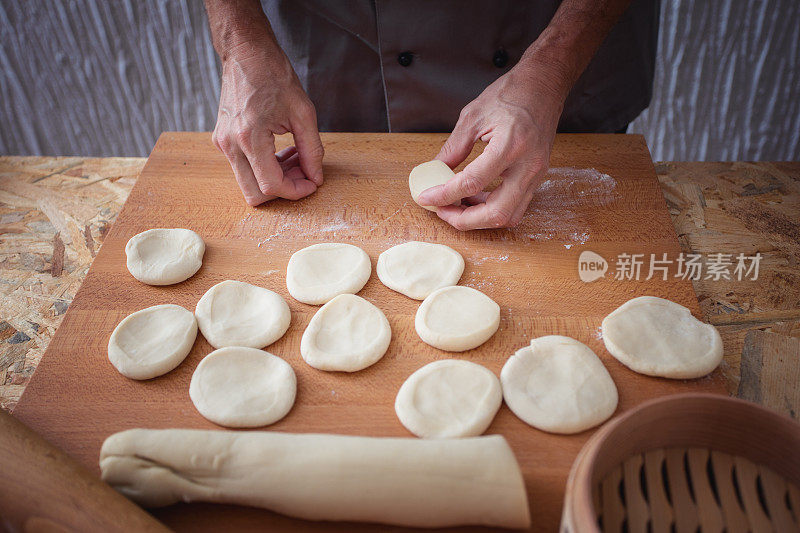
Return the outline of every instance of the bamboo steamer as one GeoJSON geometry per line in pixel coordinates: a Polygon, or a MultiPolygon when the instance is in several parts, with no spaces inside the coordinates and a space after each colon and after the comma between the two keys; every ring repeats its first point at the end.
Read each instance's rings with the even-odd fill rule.
{"type": "Polygon", "coordinates": [[[561,527],[562,532],[643,532],[772,531],[783,532],[800,531],[800,425],[789,418],[749,402],[717,395],[692,393],[670,396],[646,402],[607,423],[586,443],[573,464],[567,484],[561,527]]]}

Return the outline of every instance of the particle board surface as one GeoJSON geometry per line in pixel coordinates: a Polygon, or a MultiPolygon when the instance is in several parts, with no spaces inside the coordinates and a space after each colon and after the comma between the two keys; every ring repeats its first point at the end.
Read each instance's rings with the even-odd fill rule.
{"type": "MultiPolygon", "coordinates": [[[[720,372],[692,381],[658,379],[635,374],[613,359],[603,347],[600,324],[605,315],[632,297],[646,294],[668,298],[690,308],[697,317],[702,316],[690,280],[646,278],[646,264],[640,280],[614,280],[613,266],[601,280],[586,284],[578,278],[578,255],[588,249],[611,261],[622,253],[676,257],[681,251],[643,137],[632,135],[562,135],[557,138],[550,165],[559,168],[538,191],[522,223],[511,230],[458,232],[415,204],[408,193],[407,176],[412,166],[434,157],[446,136],[434,134],[324,134],[326,183],[313,196],[298,202],[278,200],[253,209],[243,202],[228,164],[205,133],[165,133],[161,137],[13,414],[97,473],[98,448],[109,434],[132,427],[164,428],[175,427],[216,428],[197,413],[188,398],[188,384],[195,366],[212,349],[201,335],[184,363],[167,375],[139,383],[120,376],[107,361],[106,347],[111,330],[125,316],[143,307],[172,302],[192,310],[206,289],[225,279],[237,279],[272,289],[285,297],[292,310],[292,324],[285,337],[266,349],[290,362],[298,376],[297,403],[286,418],[265,430],[383,436],[411,436],[396,419],[393,407],[395,393],[408,375],[428,362],[449,357],[482,363],[497,374],[508,357],[533,337],[550,334],[569,335],[589,345],[602,359],[619,388],[621,412],[649,398],[686,391],[725,392],[720,372]],[[290,254],[306,245],[330,241],[358,244],[372,257],[373,275],[360,294],[385,312],[394,333],[389,351],[376,365],[354,374],[320,372],[306,365],[298,353],[301,334],[318,307],[294,302],[285,288],[285,268],[290,254]],[[448,244],[465,256],[466,268],[460,283],[483,291],[501,305],[501,328],[485,345],[454,355],[425,345],[414,332],[414,315],[419,303],[383,287],[373,270],[379,252],[410,239],[448,244]],[[126,271],[124,245],[132,235],[153,227],[185,227],[197,231],[207,243],[204,264],[195,276],[175,286],[155,287],[139,283],[126,271]]],[[[558,526],[566,478],[573,459],[592,431],[572,436],[549,435],[526,425],[503,406],[487,433],[505,434],[524,471],[535,531],[551,531],[558,526]]],[[[262,510],[220,505],[183,504],[156,511],[157,516],[176,529],[263,528],[318,530],[342,528],[341,524],[297,521],[262,510]]],[[[351,530],[371,530],[373,525],[347,525],[351,530]]],[[[291,141],[282,137],[279,148],[291,141]]]]}

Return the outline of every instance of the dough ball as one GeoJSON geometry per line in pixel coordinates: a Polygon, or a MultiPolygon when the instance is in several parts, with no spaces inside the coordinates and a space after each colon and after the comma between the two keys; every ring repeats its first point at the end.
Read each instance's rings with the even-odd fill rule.
{"type": "Polygon", "coordinates": [[[466,361],[449,359],[437,361],[426,365],[414,372],[401,386],[395,401],[395,410],[400,421],[410,431],[421,438],[451,438],[477,436],[482,434],[491,423],[502,403],[502,392],[499,380],[490,370],[478,364],[466,361]]]}
{"type": "Polygon", "coordinates": [[[320,308],[312,318],[302,337],[300,349],[303,359],[311,366],[320,370],[355,372],[376,363],[385,353],[391,341],[391,329],[388,321],[381,310],[366,300],[356,295],[344,294],[338,296],[320,308]]]}
{"type": "Polygon", "coordinates": [[[723,348],[720,335],[713,325],[703,323],[692,315],[689,309],[665,299],[649,296],[644,296],[630,300],[608,315],[602,322],[603,339],[607,350],[619,361],[636,372],[647,375],[678,379],[695,378],[709,374],[719,365],[723,356],[723,348]]]}
{"type": "Polygon", "coordinates": [[[265,351],[244,347],[227,347],[213,351],[200,362],[192,376],[189,391],[192,402],[203,417],[219,425],[237,428],[257,427],[272,424],[286,416],[294,404],[296,393],[296,376],[290,365],[282,359],[265,351]]]}
{"type": "Polygon", "coordinates": [[[205,249],[205,245],[201,237],[193,231],[186,229],[151,229],[133,236],[126,244],[127,267],[129,271],[137,280],[150,285],[167,285],[181,282],[195,274],[200,267],[205,249]]]}
{"type": "Polygon", "coordinates": [[[123,375],[131,379],[142,380],[153,378],[165,374],[178,366],[190,352],[197,335],[197,321],[191,312],[178,305],[166,304],[146,308],[129,315],[118,324],[110,337],[108,347],[108,357],[113,366],[123,375]]]}
{"type": "Polygon", "coordinates": [[[234,346],[262,348],[280,339],[288,328],[291,320],[291,313],[287,303],[280,295],[267,289],[238,281],[226,280],[210,288],[198,302],[195,312],[200,329],[207,341],[215,348],[234,346]]]}
{"type": "Polygon", "coordinates": [[[580,432],[602,423],[614,413],[618,402],[618,395],[616,387],[608,372],[598,357],[589,347],[574,339],[564,336],[552,335],[532,339],[530,346],[517,351],[505,364],[500,375],[505,402],[516,416],[533,427],[552,433],[569,434],[580,432]]]}
{"type": "Polygon", "coordinates": [[[421,304],[415,316],[415,327],[418,334],[423,341],[430,345],[443,350],[457,352],[473,349],[487,341],[498,330],[500,319],[500,306],[479,290],[463,286],[451,286],[439,289],[430,294],[421,304]]]}
{"type": "Polygon", "coordinates": [[[422,206],[417,199],[422,192],[427,189],[445,183],[455,176],[455,173],[443,162],[439,160],[433,160],[421,164],[413,168],[409,176],[409,187],[413,200],[424,208],[430,211],[436,211],[436,207],[426,206],[422,206]]]}
{"type": "Polygon", "coordinates": [[[371,275],[371,264],[369,256],[359,247],[341,243],[321,243],[299,250],[292,255],[287,265],[287,288],[292,297],[301,302],[313,305],[324,304],[340,294],[354,294],[361,290],[371,275]]]}
{"type": "Polygon", "coordinates": [[[465,264],[461,255],[450,247],[439,244],[412,241],[395,246],[381,253],[378,259],[376,269],[379,278],[384,285],[413,299],[422,300],[437,289],[457,284],[463,272],[465,264]]]}

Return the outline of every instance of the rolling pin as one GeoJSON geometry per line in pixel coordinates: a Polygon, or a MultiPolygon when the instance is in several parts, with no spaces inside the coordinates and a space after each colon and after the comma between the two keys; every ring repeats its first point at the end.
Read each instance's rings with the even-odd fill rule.
{"type": "Polygon", "coordinates": [[[169,531],[165,526],[114,490],[67,455],[0,408],[0,457],[2,461],[0,468],[0,530],[25,532],[76,531],[133,531],[162,532],[169,531]]]}

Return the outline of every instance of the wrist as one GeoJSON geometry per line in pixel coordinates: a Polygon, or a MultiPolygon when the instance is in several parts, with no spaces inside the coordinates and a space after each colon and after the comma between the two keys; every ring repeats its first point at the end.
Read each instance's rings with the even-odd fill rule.
{"type": "Polygon", "coordinates": [[[250,60],[259,57],[274,57],[282,52],[276,43],[265,35],[249,33],[239,33],[230,37],[225,44],[220,46],[218,53],[221,61],[224,65],[230,62],[240,62],[250,60]]]}
{"type": "Polygon", "coordinates": [[[525,53],[513,70],[518,71],[517,75],[526,81],[533,92],[537,93],[537,98],[547,97],[562,105],[565,101],[574,82],[570,75],[568,66],[557,55],[541,49],[536,49],[532,46],[525,53]]]}

